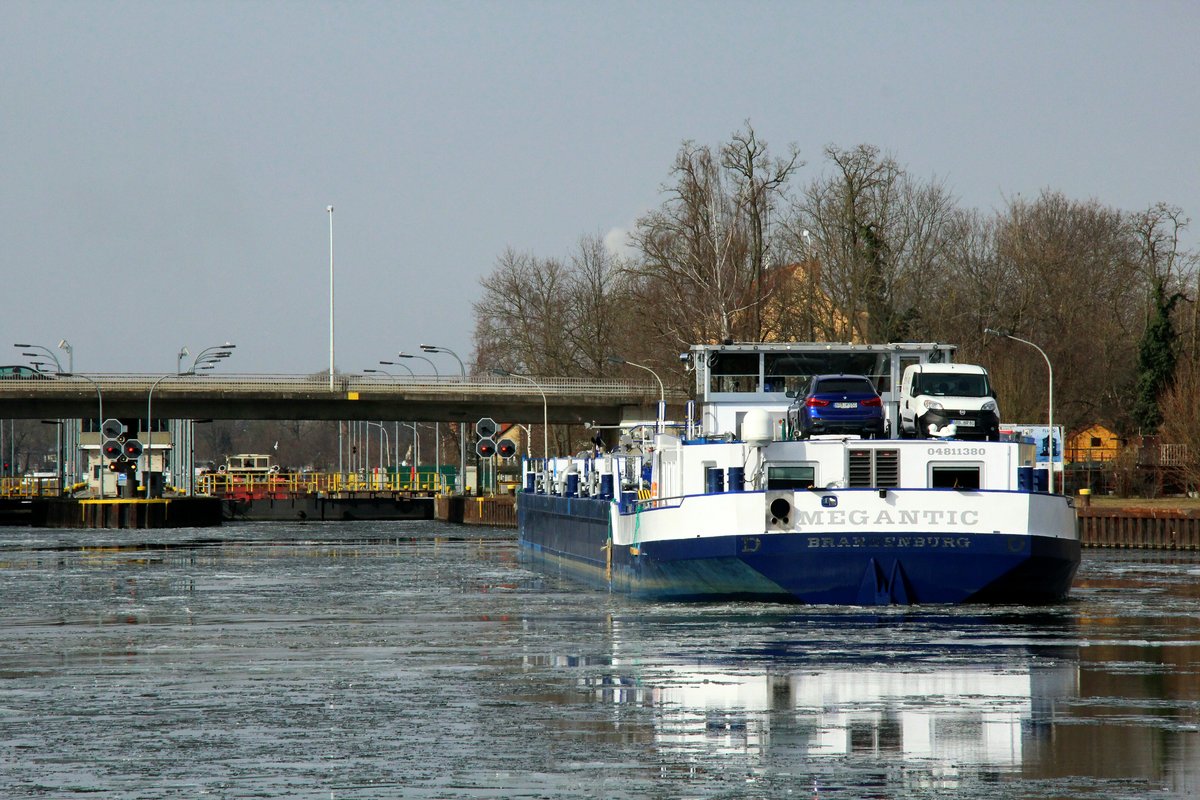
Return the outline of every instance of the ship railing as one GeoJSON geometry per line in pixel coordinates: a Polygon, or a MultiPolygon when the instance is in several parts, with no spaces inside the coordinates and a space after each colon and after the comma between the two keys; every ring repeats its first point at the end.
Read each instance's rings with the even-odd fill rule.
{"type": "Polygon", "coordinates": [[[636,498],[630,497],[628,501],[635,513],[640,513],[641,511],[681,507],[686,500],[694,495],[682,495],[661,497],[649,496],[649,490],[639,490],[636,498]]]}

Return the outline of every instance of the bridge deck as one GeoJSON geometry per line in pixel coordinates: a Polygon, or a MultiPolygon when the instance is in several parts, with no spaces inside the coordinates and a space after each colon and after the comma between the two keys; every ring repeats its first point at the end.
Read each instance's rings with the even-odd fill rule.
{"type": "MultiPolygon", "coordinates": [[[[660,392],[657,384],[622,381],[596,381],[572,378],[535,378],[537,389],[529,381],[508,377],[388,377],[336,376],[331,390],[328,375],[156,375],[75,373],[69,376],[0,378],[0,418],[94,418],[102,404],[104,417],[144,418],[151,412],[155,418],[270,419],[314,420],[399,419],[419,421],[472,420],[486,416],[507,421],[541,422],[544,408],[551,423],[615,424],[629,415],[652,419],[660,392]]],[[[668,403],[681,404],[688,398],[668,393],[668,403]]]]}

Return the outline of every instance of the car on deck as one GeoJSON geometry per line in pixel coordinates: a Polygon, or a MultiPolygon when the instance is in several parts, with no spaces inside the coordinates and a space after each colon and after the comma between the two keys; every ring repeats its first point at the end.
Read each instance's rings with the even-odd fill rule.
{"type": "Polygon", "coordinates": [[[814,435],[835,434],[859,435],[865,438],[882,438],[886,432],[882,399],[871,380],[864,375],[846,374],[828,374],[813,376],[804,395],[796,397],[788,412],[788,420],[794,436],[799,439],[807,439],[814,435]]]}

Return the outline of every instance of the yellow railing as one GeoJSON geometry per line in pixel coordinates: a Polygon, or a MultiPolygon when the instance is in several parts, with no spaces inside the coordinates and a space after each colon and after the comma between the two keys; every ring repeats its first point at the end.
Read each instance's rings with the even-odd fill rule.
{"type": "MultiPolygon", "coordinates": [[[[412,475],[409,471],[396,474],[319,473],[236,476],[225,473],[210,473],[199,477],[196,490],[198,494],[221,495],[232,493],[280,493],[297,494],[343,492],[411,492],[427,494],[440,494],[446,489],[444,476],[428,472],[412,475]]],[[[0,499],[23,499],[60,496],[58,481],[53,478],[6,477],[0,479],[0,499]]],[[[67,488],[69,494],[86,488],[87,483],[78,483],[67,488]]],[[[178,493],[178,489],[171,488],[167,491],[178,493]]]]}
{"type": "Polygon", "coordinates": [[[210,495],[282,493],[289,494],[303,494],[341,492],[398,492],[441,493],[445,488],[442,476],[435,473],[419,473],[414,476],[409,472],[390,474],[325,473],[233,475],[219,472],[205,474],[198,479],[197,493],[210,495]]]}
{"type": "Polygon", "coordinates": [[[6,477],[0,479],[0,498],[16,499],[59,496],[59,491],[58,479],[54,478],[6,477]]]}

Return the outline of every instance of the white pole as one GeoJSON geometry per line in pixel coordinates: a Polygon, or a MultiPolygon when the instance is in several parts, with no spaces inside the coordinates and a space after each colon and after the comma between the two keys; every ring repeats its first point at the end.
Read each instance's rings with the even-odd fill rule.
{"type": "Polygon", "coordinates": [[[327,210],[329,217],[329,340],[330,344],[329,379],[329,388],[332,392],[334,388],[334,371],[335,367],[334,360],[335,346],[334,307],[334,268],[333,205],[328,205],[327,210]]]}

